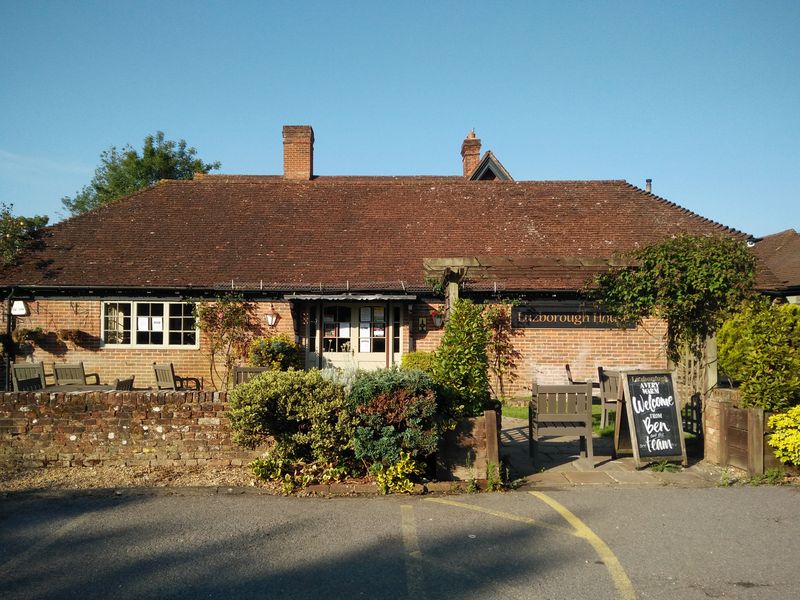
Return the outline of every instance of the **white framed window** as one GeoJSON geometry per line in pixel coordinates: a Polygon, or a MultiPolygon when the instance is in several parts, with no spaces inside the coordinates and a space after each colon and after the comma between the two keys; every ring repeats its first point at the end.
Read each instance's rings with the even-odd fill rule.
{"type": "Polygon", "coordinates": [[[386,321],[385,308],[382,306],[365,306],[359,308],[359,352],[364,353],[378,353],[386,351],[386,321]]]}
{"type": "Polygon", "coordinates": [[[189,302],[169,302],[107,301],[103,303],[102,318],[102,338],[105,345],[143,346],[152,347],[198,347],[199,336],[193,312],[194,304],[189,302]]]}

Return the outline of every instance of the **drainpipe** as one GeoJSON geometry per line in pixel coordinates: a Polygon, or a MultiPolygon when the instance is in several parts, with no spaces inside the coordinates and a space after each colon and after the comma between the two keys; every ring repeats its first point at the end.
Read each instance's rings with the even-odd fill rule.
{"type": "Polygon", "coordinates": [[[12,320],[13,316],[11,313],[12,301],[15,291],[12,287],[6,300],[6,320],[7,324],[6,331],[5,382],[5,391],[10,391],[11,373],[11,364],[15,357],[14,354],[14,345],[12,341],[12,320]]]}

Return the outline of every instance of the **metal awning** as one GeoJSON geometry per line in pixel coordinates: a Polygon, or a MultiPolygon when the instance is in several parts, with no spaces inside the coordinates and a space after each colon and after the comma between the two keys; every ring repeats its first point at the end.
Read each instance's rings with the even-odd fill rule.
{"type": "Polygon", "coordinates": [[[347,301],[413,301],[417,299],[417,295],[405,294],[382,294],[344,293],[342,294],[290,294],[284,295],[284,300],[300,300],[347,301]]]}

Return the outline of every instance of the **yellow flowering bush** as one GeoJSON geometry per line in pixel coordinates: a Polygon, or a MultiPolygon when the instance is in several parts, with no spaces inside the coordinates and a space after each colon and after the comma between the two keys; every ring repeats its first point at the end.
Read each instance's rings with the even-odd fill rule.
{"type": "Polygon", "coordinates": [[[774,431],[768,442],[771,446],[775,448],[775,456],[783,463],[789,463],[800,466],[800,404],[784,413],[775,414],[769,418],[768,424],[774,431]]]}

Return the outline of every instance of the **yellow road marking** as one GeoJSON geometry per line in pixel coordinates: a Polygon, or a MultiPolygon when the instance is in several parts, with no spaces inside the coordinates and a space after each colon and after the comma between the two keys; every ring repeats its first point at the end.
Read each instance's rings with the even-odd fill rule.
{"type": "Polygon", "coordinates": [[[480,512],[504,519],[519,522],[538,527],[563,533],[570,535],[574,535],[574,531],[568,528],[556,526],[537,521],[531,518],[501,511],[497,511],[483,507],[475,505],[449,500],[445,498],[427,498],[426,501],[431,502],[464,508],[478,512],[480,512]]]}
{"type": "Polygon", "coordinates": [[[406,561],[406,575],[408,595],[410,599],[421,599],[425,598],[424,582],[422,564],[421,560],[422,556],[418,541],[416,527],[414,519],[413,508],[411,505],[401,505],[401,529],[403,541],[407,556],[406,561]]]}
{"type": "Polygon", "coordinates": [[[565,507],[548,496],[539,492],[528,492],[556,510],[573,528],[559,527],[540,522],[528,517],[455,501],[444,498],[427,498],[426,501],[462,508],[491,515],[496,517],[530,525],[577,537],[586,540],[594,549],[608,570],[621,600],[635,600],[636,594],[632,583],[625,572],[620,562],[608,546],[589,528],[576,516],[565,507]]]}
{"type": "Polygon", "coordinates": [[[620,598],[624,600],[632,600],[637,597],[632,583],[618,559],[606,543],[575,515],[565,507],[544,493],[531,491],[530,494],[539,499],[558,512],[575,530],[575,534],[589,542],[608,569],[614,582],[620,598]]]}

